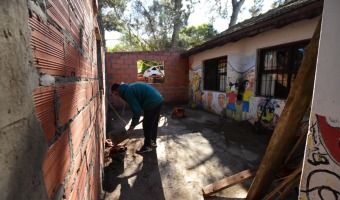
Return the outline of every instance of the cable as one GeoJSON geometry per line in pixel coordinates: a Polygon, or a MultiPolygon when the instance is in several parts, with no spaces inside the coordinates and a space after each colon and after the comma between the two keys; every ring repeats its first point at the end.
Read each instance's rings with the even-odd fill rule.
{"type": "MultiPolygon", "coordinates": [[[[121,120],[127,125],[128,123],[119,115],[110,102],[106,96],[106,100],[110,106],[121,120]]],[[[125,105],[124,103],[124,107],[125,109],[125,105]]]]}

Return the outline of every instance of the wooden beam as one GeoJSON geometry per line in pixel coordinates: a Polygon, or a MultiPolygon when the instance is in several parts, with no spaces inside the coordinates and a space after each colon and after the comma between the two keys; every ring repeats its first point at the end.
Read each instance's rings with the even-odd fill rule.
{"type": "Polygon", "coordinates": [[[320,32],[321,20],[320,20],[313,35],[308,49],[301,65],[298,73],[288,97],[286,104],[270,141],[258,171],[249,190],[246,198],[247,200],[262,199],[269,188],[280,166],[283,162],[295,140],[297,131],[302,118],[310,104],[312,98],[316,64],[320,32]]]}
{"type": "Polygon", "coordinates": [[[301,134],[298,140],[295,144],[293,148],[286,158],[283,164],[283,165],[287,165],[296,154],[304,145],[305,144],[308,131],[309,122],[305,121],[300,127],[300,129],[303,128],[300,131],[301,134]]]}
{"type": "MultiPolygon", "coordinates": [[[[280,198],[281,194],[279,191],[287,185],[293,184],[294,180],[299,173],[301,173],[302,168],[302,164],[300,164],[292,173],[277,186],[269,193],[265,196],[263,200],[269,200],[277,193],[279,193],[279,196],[280,198]]],[[[281,195],[285,195],[287,193],[284,193],[281,195]]]]}
{"type": "Polygon", "coordinates": [[[240,183],[241,183],[255,176],[257,169],[249,169],[233,175],[229,177],[227,177],[214,183],[210,184],[206,186],[202,189],[203,193],[204,196],[208,196],[212,194],[227,188],[237,184],[240,183]]]}
{"type": "Polygon", "coordinates": [[[276,200],[284,200],[288,193],[292,191],[293,188],[299,186],[299,181],[300,183],[301,176],[297,176],[296,178],[295,176],[295,179],[286,185],[284,189],[283,188],[282,192],[280,192],[279,196],[274,199],[276,200]]]}

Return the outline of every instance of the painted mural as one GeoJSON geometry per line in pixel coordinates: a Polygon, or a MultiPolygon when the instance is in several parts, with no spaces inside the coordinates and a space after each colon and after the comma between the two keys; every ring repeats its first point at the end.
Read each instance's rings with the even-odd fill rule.
{"type": "Polygon", "coordinates": [[[256,125],[260,125],[262,127],[269,129],[274,129],[279,119],[279,114],[277,113],[281,113],[284,105],[281,105],[282,101],[273,100],[270,98],[265,98],[262,97],[258,98],[254,98],[253,103],[252,110],[253,116],[255,116],[253,123],[256,125]]]}
{"type": "Polygon", "coordinates": [[[241,73],[239,73],[231,67],[230,63],[228,63],[229,65],[227,71],[227,83],[226,92],[227,102],[226,113],[226,117],[229,118],[237,120],[241,120],[240,116],[239,115],[240,107],[239,107],[241,102],[239,101],[235,101],[237,100],[238,90],[239,85],[238,80],[241,76],[241,73]]]}
{"type": "Polygon", "coordinates": [[[190,103],[192,108],[200,107],[210,112],[215,113],[227,118],[239,121],[244,120],[248,120],[252,123],[262,124],[261,126],[269,129],[273,129],[277,123],[285,104],[285,100],[280,100],[258,97],[254,97],[255,83],[255,56],[251,56],[247,59],[245,59],[247,63],[242,66],[248,70],[243,72],[237,71],[228,61],[226,88],[226,92],[209,91],[203,90],[202,65],[191,67],[189,75],[191,90],[190,89],[192,103],[190,103]]]}
{"type": "Polygon", "coordinates": [[[336,119],[312,113],[310,121],[310,128],[307,139],[307,144],[304,161],[304,167],[300,190],[300,199],[304,200],[319,199],[335,200],[340,198],[340,168],[338,167],[340,164],[340,122],[337,117],[336,119]]]}
{"type": "Polygon", "coordinates": [[[192,108],[200,107],[201,108],[205,108],[205,104],[206,100],[204,93],[202,89],[202,67],[200,66],[196,66],[195,68],[190,70],[189,75],[190,85],[191,91],[190,89],[191,95],[190,93],[192,103],[191,104],[192,108]]]}

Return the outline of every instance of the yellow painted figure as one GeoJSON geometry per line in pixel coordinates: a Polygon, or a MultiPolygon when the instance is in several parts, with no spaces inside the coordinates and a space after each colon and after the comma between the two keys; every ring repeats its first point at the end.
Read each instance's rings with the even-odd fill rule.
{"type": "Polygon", "coordinates": [[[213,93],[212,92],[208,92],[207,97],[207,110],[211,112],[215,112],[214,113],[216,112],[214,108],[213,107],[213,93]]]}
{"type": "Polygon", "coordinates": [[[267,100],[266,100],[259,102],[257,109],[257,116],[256,121],[259,121],[260,119],[261,124],[265,127],[270,128],[274,127],[277,120],[277,117],[275,113],[275,109],[273,104],[269,101],[268,103],[267,100]]]}

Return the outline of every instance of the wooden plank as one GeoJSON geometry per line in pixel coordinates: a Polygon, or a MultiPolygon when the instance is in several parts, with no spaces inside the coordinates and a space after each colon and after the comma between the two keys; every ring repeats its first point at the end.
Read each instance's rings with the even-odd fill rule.
{"type": "Polygon", "coordinates": [[[249,169],[247,170],[246,170],[225,178],[216,182],[203,187],[202,191],[204,196],[208,196],[212,194],[227,188],[237,184],[240,183],[241,183],[255,176],[257,169],[249,169]]]}
{"type": "Polygon", "coordinates": [[[308,130],[309,122],[304,122],[302,125],[301,123],[300,130],[302,126],[301,134],[298,140],[295,144],[293,148],[289,154],[286,158],[283,164],[283,165],[287,165],[296,154],[303,146],[305,144],[308,130]]]}
{"type": "Polygon", "coordinates": [[[248,200],[261,199],[265,195],[271,184],[280,166],[289,152],[290,148],[293,144],[296,137],[296,133],[303,116],[310,105],[312,98],[315,73],[319,39],[320,33],[321,20],[320,20],[312,37],[309,48],[307,51],[288,97],[286,104],[270,141],[258,171],[248,192],[246,199],[248,200]]]}
{"type": "MultiPolygon", "coordinates": [[[[291,184],[299,173],[301,173],[302,168],[302,164],[300,164],[292,173],[277,186],[269,193],[265,196],[263,200],[269,200],[277,193],[288,184],[291,184]]],[[[282,194],[278,195],[281,196],[281,195],[282,194]]]]}
{"type": "Polygon", "coordinates": [[[275,200],[284,200],[286,196],[293,188],[298,186],[301,178],[301,176],[297,176],[294,180],[287,184],[283,191],[280,194],[275,200]]]}

